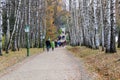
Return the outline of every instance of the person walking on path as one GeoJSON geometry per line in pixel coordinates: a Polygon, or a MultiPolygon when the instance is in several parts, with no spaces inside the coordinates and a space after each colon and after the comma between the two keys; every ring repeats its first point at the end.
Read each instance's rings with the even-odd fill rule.
{"type": "Polygon", "coordinates": [[[48,40],[50,39],[46,40],[46,46],[48,52],[51,46],[50,40],[48,40]]]}
{"type": "Polygon", "coordinates": [[[51,41],[52,52],[54,50],[55,46],[55,42],[53,41],[51,41]]]}
{"type": "Polygon", "coordinates": [[[59,47],[58,46],[57,40],[55,40],[55,48],[59,47]]]}

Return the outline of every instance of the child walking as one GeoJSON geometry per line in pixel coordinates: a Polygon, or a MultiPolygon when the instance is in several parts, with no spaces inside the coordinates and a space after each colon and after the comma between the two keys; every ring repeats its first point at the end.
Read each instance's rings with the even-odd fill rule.
{"type": "Polygon", "coordinates": [[[51,41],[52,52],[54,50],[55,46],[55,42],[53,41],[51,41]]]}

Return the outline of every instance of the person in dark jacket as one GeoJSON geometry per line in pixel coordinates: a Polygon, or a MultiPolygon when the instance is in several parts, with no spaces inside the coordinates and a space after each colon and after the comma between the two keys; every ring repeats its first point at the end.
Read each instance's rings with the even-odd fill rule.
{"type": "Polygon", "coordinates": [[[55,48],[57,48],[58,47],[57,40],[55,42],[55,48]]]}
{"type": "Polygon", "coordinates": [[[46,46],[48,52],[51,46],[50,40],[48,40],[50,39],[46,40],[46,46]]]}

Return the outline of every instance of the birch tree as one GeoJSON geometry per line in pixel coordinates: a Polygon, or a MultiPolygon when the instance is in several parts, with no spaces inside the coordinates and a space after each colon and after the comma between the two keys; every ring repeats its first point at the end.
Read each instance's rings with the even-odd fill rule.
{"type": "Polygon", "coordinates": [[[101,33],[102,39],[102,51],[104,51],[105,44],[103,43],[105,42],[104,37],[104,17],[103,8],[103,4],[102,0],[100,0],[100,7],[101,5],[100,10],[100,16],[101,16],[100,20],[102,29],[101,33]]]}
{"type": "Polygon", "coordinates": [[[116,2],[116,0],[111,0],[111,8],[110,6],[111,12],[111,39],[110,44],[111,42],[110,47],[110,52],[112,53],[116,52],[116,45],[115,41],[116,33],[115,35],[116,31],[116,12],[115,14],[116,10],[116,7],[115,9],[116,6],[115,7],[116,2]]]}
{"type": "MultiPolygon", "coordinates": [[[[120,15],[120,0],[117,0],[117,11],[118,9],[117,13],[118,11],[117,18],[117,22],[118,26],[120,26],[119,22],[120,20],[119,21],[120,15]]],[[[118,48],[120,48],[120,27],[117,28],[119,29],[118,33],[118,48]]]]}
{"type": "MultiPolygon", "coordinates": [[[[11,42],[13,38],[14,34],[16,30],[17,27],[18,29],[19,16],[21,15],[19,13],[21,12],[19,12],[21,4],[21,0],[19,0],[18,6],[15,12],[15,21],[14,25],[13,30],[10,37],[9,42],[7,45],[6,51],[8,54],[9,47],[10,49],[11,42]]],[[[16,44],[16,38],[13,39],[15,39],[14,42],[14,51],[17,45],[16,44]]],[[[15,4],[16,4],[16,3],[15,2],[15,4]]]]}

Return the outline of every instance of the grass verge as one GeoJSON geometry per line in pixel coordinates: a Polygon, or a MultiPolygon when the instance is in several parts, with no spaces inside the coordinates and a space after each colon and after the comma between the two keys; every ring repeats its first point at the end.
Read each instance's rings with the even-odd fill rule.
{"type": "MultiPolygon", "coordinates": [[[[20,49],[20,51],[16,51],[14,52],[10,51],[9,54],[5,54],[5,52],[3,52],[3,56],[0,56],[0,71],[2,74],[2,70],[3,71],[9,67],[12,66],[17,63],[25,59],[26,58],[27,58],[26,54],[27,56],[27,52],[26,49],[20,49]]],[[[42,51],[42,49],[36,48],[31,48],[30,51],[30,56],[41,53],[42,51]]]]}
{"type": "Polygon", "coordinates": [[[94,72],[101,76],[101,80],[120,80],[120,49],[117,50],[117,53],[111,54],[107,54],[103,52],[100,50],[94,50],[84,47],[70,47],[70,46],[66,48],[70,51],[76,56],[83,59],[84,60],[86,65],[90,71],[94,72]]]}

